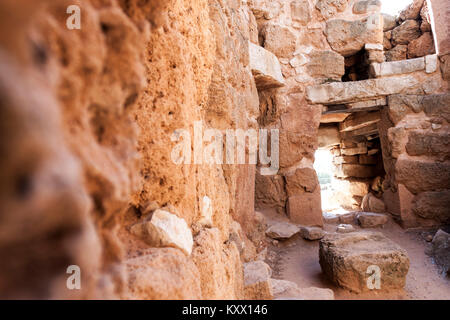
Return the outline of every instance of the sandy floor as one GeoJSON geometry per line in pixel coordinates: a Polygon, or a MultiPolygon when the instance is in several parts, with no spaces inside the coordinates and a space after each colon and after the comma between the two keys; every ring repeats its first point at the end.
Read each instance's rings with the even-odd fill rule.
{"type": "MultiPolygon", "coordinates": [[[[336,299],[342,300],[371,299],[412,299],[416,300],[429,299],[441,299],[450,300],[450,280],[442,275],[434,264],[432,258],[425,253],[430,244],[425,241],[423,230],[406,231],[391,220],[383,229],[376,229],[382,232],[389,238],[397,243],[407,251],[410,259],[410,268],[407,278],[406,286],[403,290],[380,293],[376,290],[367,294],[355,294],[335,286],[324,277],[321,271],[318,257],[319,241],[307,241],[297,236],[276,246],[270,245],[267,261],[274,270],[273,278],[287,280],[297,283],[300,288],[312,287],[329,288],[334,291],[336,299]]],[[[330,232],[335,231],[336,225],[326,225],[324,229],[330,232]]],[[[269,220],[276,216],[272,213],[265,213],[269,220]]]]}

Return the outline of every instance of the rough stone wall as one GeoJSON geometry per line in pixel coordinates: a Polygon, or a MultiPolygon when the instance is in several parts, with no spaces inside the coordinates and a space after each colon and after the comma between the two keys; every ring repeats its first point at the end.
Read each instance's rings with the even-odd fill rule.
{"type": "Polygon", "coordinates": [[[254,165],[233,166],[211,165],[176,165],[171,161],[172,133],[177,129],[192,129],[195,121],[200,121],[205,129],[257,128],[258,96],[248,63],[248,41],[251,35],[250,11],[238,1],[201,0],[189,1],[128,1],[124,0],[44,1],[7,1],[0,3],[0,30],[1,152],[0,253],[2,277],[0,291],[3,298],[123,298],[154,299],[243,298],[242,261],[257,253],[245,235],[256,237],[253,197],[247,196],[254,193],[254,165]],[[193,253],[188,255],[175,248],[159,248],[130,233],[130,227],[150,217],[156,208],[163,208],[186,222],[194,237],[193,253]],[[78,4],[82,11],[82,30],[68,30],[66,9],[69,4],[78,4]],[[66,287],[68,265],[79,265],[82,273],[82,290],[69,291],[66,287]],[[212,222],[204,225],[203,198],[211,199],[212,222]],[[232,219],[242,223],[244,230],[230,240],[232,219]],[[244,254],[242,242],[247,244],[244,254]]]}
{"type": "Polygon", "coordinates": [[[388,211],[394,215],[406,227],[432,226],[448,223],[450,218],[450,193],[449,132],[448,124],[449,98],[449,93],[426,95],[395,95],[390,97],[388,106],[383,112],[380,128],[384,162],[387,174],[383,187],[384,191],[384,198],[388,211]]]}
{"type": "Polygon", "coordinates": [[[384,39],[383,43],[387,62],[421,57],[436,53],[435,44],[433,36],[432,21],[428,2],[424,0],[414,0],[411,4],[401,12],[398,17],[384,15],[384,39]]]}
{"type": "Polygon", "coordinates": [[[442,0],[427,0],[432,13],[432,20],[434,20],[434,24],[431,25],[434,29],[434,33],[435,41],[440,59],[441,63],[441,69],[443,76],[446,81],[450,81],[450,32],[448,29],[448,23],[450,15],[450,5],[448,1],[442,0]]]}
{"type": "Polygon", "coordinates": [[[285,212],[294,221],[301,224],[322,225],[320,190],[313,166],[314,154],[318,147],[317,136],[323,109],[321,105],[314,105],[306,100],[305,87],[330,82],[340,82],[345,73],[345,57],[355,54],[364,49],[366,43],[382,45],[382,18],[379,13],[380,5],[378,1],[361,5],[360,1],[311,1],[307,0],[289,1],[255,1],[248,2],[257,19],[260,44],[279,57],[286,82],[285,87],[260,93],[260,115],[259,122],[262,127],[280,129],[280,163],[281,169],[277,176],[262,176],[257,173],[256,182],[256,204],[259,209],[276,208],[280,212],[285,212]],[[370,18],[375,28],[370,29],[367,22],[370,18]]]}

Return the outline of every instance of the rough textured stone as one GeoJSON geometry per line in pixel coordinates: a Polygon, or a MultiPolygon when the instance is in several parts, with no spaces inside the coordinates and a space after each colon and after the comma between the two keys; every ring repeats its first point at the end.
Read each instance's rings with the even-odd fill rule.
{"type": "Polygon", "coordinates": [[[426,191],[434,191],[444,189],[450,189],[450,162],[438,162],[427,160],[412,160],[403,158],[399,158],[396,164],[396,176],[397,182],[404,184],[408,189],[411,192],[415,194],[426,191]]]}
{"type": "Polygon", "coordinates": [[[299,22],[301,25],[305,25],[309,23],[311,20],[311,8],[308,0],[296,0],[292,1],[290,5],[291,9],[291,14],[292,20],[299,22]]]}
{"type": "MultiPolygon", "coordinates": [[[[197,267],[200,275],[199,279],[202,293],[204,299],[218,300],[223,299],[244,299],[243,292],[244,288],[243,279],[243,269],[239,250],[235,242],[224,244],[222,243],[220,231],[216,228],[202,230],[195,238],[195,247],[192,253],[192,259],[197,267]]],[[[253,258],[257,255],[253,252],[253,258]]]]}
{"type": "Polygon", "coordinates": [[[262,33],[264,40],[264,48],[276,55],[279,58],[290,58],[296,50],[297,38],[294,32],[290,28],[276,24],[267,23],[262,31],[262,33]]]}
{"type": "Polygon", "coordinates": [[[293,224],[285,222],[279,222],[269,227],[266,231],[266,235],[271,238],[273,239],[280,240],[285,240],[290,238],[300,232],[300,228],[293,224]]]}
{"type": "Polygon", "coordinates": [[[362,228],[376,228],[384,226],[388,221],[388,217],[387,216],[383,214],[367,212],[365,212],[358,214],[357,217],[359,223],[362,228]]]}
{"type": "Polygon", "coordinates": [[[413,20],[417,19],[423,6],[425,0],[413,0],[411,4],[406,8],[399,13],[399,19],[404,20],[412,19],[413,20]]]}
{"type": "Polygon", "coordinates": [[[367,272],[369,267],[374,265],[379,267],[381,272],[381,290],[400,289],[404,287],[409,267],[409,259],[406,252],[396,244],[380,233],[370,232],[353,232],[353,233],[337,235],[329,235],[320,241],[319,259],[322,270],[328,278],[338,285],[344,288],[358,293],[370,290],[367,285],[367,281],[371,274],[367,272]]]}
{"type": "Polygon", "coordinates": [[[445,132],[439,133],[428,132],[410,131],[408,135],[408,142],[406,146],[406,150],[410,156],[430,156],[438,159],[442,161],[450,160],[450,134],[445,132]]]}
{"type": "Polygon", "coordinates": [[[310,61],[307,65],[308,72],[312,77],[317,78],[323,78],[327,79],[340,80],[345,73],[344,61],[344,57],[339,54],[332,51],[315,51],[309,55],[310,61]]]}
{"type": "Polygon", "coordinates": [[[442,230],[438,230],[438,231],[433,238],[432,243],[432,248],[431,253],[435,260],[438,265],[442,270],[448,277],[450,274],[450,235],[442,230]]]}
{"type": "Polygon", "coordinates": [[[272,287],[270,283],[270,279],[272,272],[270,268],[267,264],[262,261],[257,261],[244,264],[244,283],[245,299],[250,300],[269,300],[273,299],[273,294],[272,287]]]}
{"type": "MultiPolygon", "coordinates": [[[[346,148],[342,148],[341,150],[341,154],[345,156],[351,156],[363,154],[366,154],[367,152],[368,151],[366,146],[361,146],[363,147],[346,148]]],[[[342,162],[345,163],[349,163],[347,162],[342,162]]]]}
{"type": "Polygon", "coordinates": [[[426,115],[430,117],[442,118],[449,122],[450,122],[450,108],[448,107],[450,104],[450,94],[446,93],[444,94],[436,94],[430,95],[423,97],[422,101],[423,109],[426,115]]]}
{"type": "Polygon", "coordinates": [[[442,190],[444,191],[427,192],[421,193],[414,197],[412,204],[412,212],[418,216],[427,219],[432,219],[437,221],[441,223],[450,223],[450,190],[442,190]]]}
{"type": "Polygon", "coordinates": [[[300,233],[303,238],[309,240],[313,241],[315,240],[319,240],[323,238],[325,234],[322,228],[314,227],[302,227],[300,233]]]}
{"type": "Polygon", "coordinates": [[[293,173],[285,175],[286,185],[286,189],[289,196],[301,193],[305,192],[305,191],[310,193],[315,192],[319,185],[319,181],[315,172],[314,168],[308,167],[300,167],[302,168],[295,169],[293,173]]]}
{"type": "Polygon", "coordinates": [[[362,165],[356,164],[343,164],[337,167],[336,176],[340,178],[346,178],[350,177],[361,178],[370,178],[376,176],[376,173],[373,167],[369,166],[362,165]]]}
{"type": "Polygon", "coordinates": [[[411,41],[420,37],[421,33],[420,30],[420,26],[418,22],[414,20],[406,20],[399,26],[392,30],[392,41],[394,45],[403,44],[407,44],[411,41]]]}
{"type": "Polygon", "coordinates": [[[349,117],[343,122],[339,124],[339,131],[344,132],[351,131],[363,128],[379,122],[381,118],[379,110],[378,111],[370,112],[366,113],[362,112],[353,114],[349,117]]]}
{"type": "Polygon", "coordinates": [[[396,45],[396,46],[389,50],[385,53],[386,59],[386,61],[396,61],[405,60],[407,57],[407,45],[396,45]]]}
{"type": "Polygon", "coordinates": [[[334,16],[339,12],[340,12],[344,11],[348,4],[348,0],[318,0],[316,4],[316,8],[320,11],[322,15],[326,20],[334,16]]]}
{"type": "Polygon", "coordinates": [[[159,299],[202,299],[202,292],[200,286],[200,274],[195,264],[184,255],[181,251],[171,248],[151,249],[147,249],[146,254],[126,261],[126,267],[128,271],[128,278],[129,298],[134,299],[146,299],[150,300],[159,299]]]}
{"type": "Polygon", "coordinates": [[[426,32],[423,34],[418,38],[411,41],[408,45],[408,53],[407,55],[409,59],[419,57],[423,57],[427,55],[430,55],[435,53],[434,42],[432,34],[430,32],[426,32]]]}
{"type": "Polygon", "coordinates": [[[328,212],[324,212],[323,215],[323,219],[324,223],[329,224],[337,224],[339,221],[339,216],[333,213],[328,212]]]}
{"type": "Polygon", "coordinates": [[[338,127],[335,125],[324,125],[319,127],[319,131],[318,140],[319,148],[327,148],[336,145],[340,144],[340,137],[338,127]]]}
{"type": "Polygon", "coordinates": [[[341,233],[348,233],[356,231],[352,224],[341,224],[337,226],[336,231],[336,232],[341,233]]]}
{"type": "Polygon", "coordinates": [[[181,249],[185,254],[190,255],[192,251],[193,243],[193,239],[191,230],[187,225],[184,219],[179,218],[175,215],[169,212],[162,210],[156,210],[152,215],[150,220],[138,223],[131,227],[131,232],[152,246],[163,247],[173,247],[181,249]]]}
{"type": "Polygon", "coordinates": [[[314,193],[305,193],[300,195],[290,196],[288,200],[287,207],[287,212],[289,217],[292,222],[303,225],[308,226],[323,226],[323,220],[320,199],[320,191],[318,187],[314,193]]]}
{"type": "Polygon", "coordinates": [[[384,14],[384,13],[382,14],[384,23],[383,24],[383,31],[386,32],[391,30],[395,28],[397,25],[395,16],[390,15],[388,14],[384,14]]]}
{"type": "Polygon", "coordinates": [[[393,95],[388,97],[388,112],[389,118],[394,124],[398,124],[407,114],[418,113],[423,110],[422,102],[423,98],[422,96],[414,95],[393,95]]]}
{"type": "Polygon", "coordinates": [[[386,211],[386,207],[384,201],[376,197],[373,194],[369,193],[368,194],[364,196],[362,203],[362,210],[368,212],[381,213],[385,213],[386,211]]]}
{"type": "Polygon", "coordinates": [[[263,90],[273,88],[281,87],[285,85],[285,81],[283,76],[281,72],[281,67],[277,58],[274,54],[268,51],[261,47],[249,42],[250,67],[255,78],[256,85],[258,89],[263,90]]]}
{"type": "Polygon", "coordinates": [[[339,216],[339,222],[342,224],[354,224],[356,220],[356,214],[355,212],[351,212],[339,216]]]}
{"type": "Polygon", "coordinates": [[[382,17],[379,13],[373,16],[370,24],[367,23],[367,19],[356,21],[349,21],[338,19],[327,21],[326,29],[325,32],[329,43],[335,51],[344,56],[348,56],[356,53],[363,49],[366,43],[383,44],[383,31],[382,33],[383,26],[382,17]]]}

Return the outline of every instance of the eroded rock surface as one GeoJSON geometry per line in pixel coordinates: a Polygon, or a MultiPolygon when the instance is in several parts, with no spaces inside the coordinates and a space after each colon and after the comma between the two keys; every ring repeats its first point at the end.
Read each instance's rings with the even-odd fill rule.
{"type": "Polygon", "coordinates": [[[328,278],[338,285],[346,289],[356,292],[360,292],[369,291],[368,280],[372,273],[368,271],[370,266],[378,266],[380,273],[380,277],[381,283],[380,290],[399,289],[404,287],[409,267],[409,259],[407,253],[403,249],[380,233],[368,232],[355,232],[353,233],[338,235],[329,235],[320,241],[320,252],[319,250],[320,263],[322,270],[328,278]]]}

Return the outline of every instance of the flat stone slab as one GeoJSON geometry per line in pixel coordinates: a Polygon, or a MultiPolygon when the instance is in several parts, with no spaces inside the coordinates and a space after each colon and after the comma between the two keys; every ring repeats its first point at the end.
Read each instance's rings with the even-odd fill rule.
{"type": "Polygon", "coordinates": [[[249,42],[250,66],[252,72],[255,79],[256,85],[259,90],[263,90],[273,88],[281,87],[285,85],[285,81],[281,70],[281,66],[277,57],[272,53],[262,47],[249,42]]]}
{"type": "Polygon", "coordinates": [[[384,214],[374,213],[363,212],[363,213],[358,214],[357,217],[359,223],[362,228],[375,228],[384,226],[388,221],[388,216],[384,214]]]}
{"type": "Polygon", "coordinates": [[[266,235],[271,238],[273,239],[280,240],[285,240],[290,238],[296,234],[300,232],[300,228],[297,226],[293,224],[286,222],[279,222],[269,227],[266,231],[266,235]]]}
{"type": "Polygon", "coordinates": [[[371,100],[389,95],[402,93],[403,91],[419,84],[419,80],[410,75],[385,78],[381,78],[350,82],[335,82],[307,87],[306,92],[306,96],[308,101],[314,104],[323,104],[327,105],[332,104],[342,104],[368,100],[371,100]]]}
{"type": "Polygon", "coordinates": [[[366,292],[376,288],[379,290],[401,289],[405,286],[406,276],[409,270],[409,259],[405,250],[379,232],[355,232],[346,234],[330,234],[326,236],[320,241],[319,260],[322,270],[329,279],[339,286],[346,289],[357,293],[366,292]],[[377,285],[376,274],[379,274],[379,282],[377,285]],[[379,283],[379,289],[377,287],[379,283]]]}
{"type": "Polygon", "coordinates": [[[414,72],[419,71],[425,70],[426,66],[424,57],[419,58],[404,60],[387,62],[379,63],[371,63],[371,71],[376,78],[385,77],[396,75],[400,75],[414,72]]]}
{"type": "Polygon", "coordinates": [[[308,240],[313,241],[322,239],[324,237],[325,233],[322,228],[316,227],[301,227],[300,235],[305,239],[308,240]]]}

